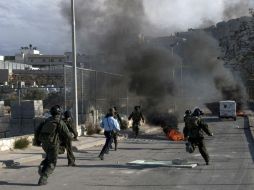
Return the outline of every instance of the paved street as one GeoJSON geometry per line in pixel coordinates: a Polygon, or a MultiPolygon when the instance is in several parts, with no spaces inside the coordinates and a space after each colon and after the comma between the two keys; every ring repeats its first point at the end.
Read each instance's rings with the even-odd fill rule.
{"type": "Polygon", "coordinates": [[[71,190],[69,189],[108,190],[142,189],[155,190],[173,189],[218,190],[250,190],[254,189],[254,167],[253,163],[254,157],[254,147],[253,140],[246,122],[243,118],[239,118],[236,122],[230,120],[226,120],[222,122],[215,118],[211,118],[209,124],[215,136],[206,138],[206,143],[211,159],[211,164],[207,167],[204,162],[197,149],[192,155],[185,152],[185,147],[183,142],[171,142],[165,139],[164,134],[155,134],[143,135],[138,139],[128,139],[120,143],[118,152],[111,151],[109,155],[105,155],[105,160],[101,161],[97,157],[101,148],[96,147],[76,153],[78,167],[72,168],[66,167],[68,161],[61,155],[57,167],[53,175],[49,178],[47,186],[37,187],[38,178],[37,167],[40,161],[32,162],[13,169],[4,169],[0,170],[0,189],[3,190],[17,189],[21,190],[40,189],[71,190]],[[155,166],[151,167],[147,166],[132,166],[125,164],[128,162],[141,159],[148,160],[163,160],[186,159],[190,162],[199,163],[198,167],[191,169],[183,168],[161,167],[155,166]]]}

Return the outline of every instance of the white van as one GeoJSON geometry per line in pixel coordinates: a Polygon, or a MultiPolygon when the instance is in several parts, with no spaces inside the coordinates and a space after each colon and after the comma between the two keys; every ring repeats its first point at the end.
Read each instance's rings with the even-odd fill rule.
{"type": "Polygon", "coordinates": [[[231,100],[227,100],[225,101],[220,101],[219,104],[219,118],[234,118],[232,119],[236,120],[236,102],[231,100]]]}

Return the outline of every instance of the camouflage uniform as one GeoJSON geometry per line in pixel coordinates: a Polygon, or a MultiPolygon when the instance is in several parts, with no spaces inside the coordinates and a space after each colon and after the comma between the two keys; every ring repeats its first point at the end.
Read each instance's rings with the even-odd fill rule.
{"type": "MultiPolygon", "coordinates": [[[[67,152],[68,166],[75,166],[75,157],[72,150],[72,139],[69,140],[65,142],[62,139],[61,142],[61,146],[63,146],[63,153],[65,148],[67,152]]],[[[73,134],[73,138],[76,139],[77,139],[78,134],[77,131],[74,126],[73,123],[72,119],[70,117],[68,118],[64,118],[63,120],[68,128],[69,132],[73,134]]]]}
{"type": "Polygon", "coordinates": [[[196,116],[188,116],[184,118],[185,126],[183,131],[184,135],[188,140],[188,142],[190,146],[189,152],[191,153],[195,151],[195,147],[198,146],[199,150],[207,165],[209,164],[209,155],[205,146],[204,139],[204,131],[208,136],[212,136],[213,135],[211,131],[209,130],[208,126],[200,117],[196,116]]]}
{"type": "Polygon", "coordinates": [[[139,128],[141,124],[140,123],[141,119],[144,123],[144,119],[143,115],[137,106],[135,106],[135,110],[132,112],[128,118],[128,120],[132,120],[131,119],[133,120],[132,127],[135,137],[136,138],[138,136],[139,132],[139,128]]]}
{"type": "Polygon", "coordinates": [[[71,139],[71,135],[65,123],[60,119],[60,115],[54,115],[56,116],[52,116],[47,119],[39,126],[35,132],[35,138],[37,142],[40,141],[42,145],[43,150],[45,151],[46,155],[45,159],[42,161],[39,167],[39,171],[40,177],[38,184],[41,185],[45,185],[47,182],[48,177],[52,174],[55,168],[57,161],[59,144],[60,142],[59,138],[68,140],[71,139]]]}

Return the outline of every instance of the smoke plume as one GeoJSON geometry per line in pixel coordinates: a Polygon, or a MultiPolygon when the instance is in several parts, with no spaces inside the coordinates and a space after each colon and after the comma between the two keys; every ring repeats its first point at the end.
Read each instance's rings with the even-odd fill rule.
{"type": "Polygon", "coordinates": [[[216,58],[220,55],[220,50],[218,45],[218,41],[211,36],[205,32],[201,30],[196,30],[198,31],[189,32],[187,36],[184,36],[187,38],[186,42],[183,47],[183,52],[184,62],[191,67],[191,71],[190,75],[185,76],[191,84],[184,87],[184,89],[189,89],[189,91],[199,92],[192,95],[199,96],[202,100],[203,98],[202,102],[216,101],[221,99],[234,100],[238,102],[241,106],[245,100],[246,102],[246,96],[245,89],[241,80],[239,76],[234,76],[232,72],[224,67],[224,63],[216,58]]]}
{"type": "Polygon", "coordinates": [[[251,4],[251,0],[233,0],[229,1],[224,1],[224,5],[225,7],[223,12],[223,16],[225,20],[233,19],[238,18],[240,17],[249,15],[249,10],[253,4],[253,1],[251,4]]]}
{"type": "MultiPolygon", "coordinates": [[[[143,0],[101,0],[97,1],[83,0],[76,0],[79,50],[95,54],[102,54],[103,69],[115,72],[123,73],[126,77],[129,90],[131,96],[138,97],[143,109],[149,114],[153,112],[156,113],[167,112],[176,109],[183,113],[183,110],[212,101],[216,101],[224,98],[231,99],[243,99],[244,95],[242,86],[228,70],[224,68],[223,63],[216,58],[221,54],[216,40],[206,33],[199,30],[187,33],[179,38],[180,40],[174,43],[174,47],[168,47],[161,44],[163,43],[156,43],[150,38],[144,36],[143,33],[149,33],[149,29],[152,27],[144,10],[143,0]],[[173,52],[174,48],[176,52],[173,52]]],[[[70,14],[67,11],[66,6],[63,6],[63,14],[69,19],[70,14]]]]}

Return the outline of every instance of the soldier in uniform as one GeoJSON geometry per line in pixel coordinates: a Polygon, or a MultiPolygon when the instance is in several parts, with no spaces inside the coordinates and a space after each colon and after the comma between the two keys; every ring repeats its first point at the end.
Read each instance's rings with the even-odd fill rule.
{"type": "Polygon", "coordinates": [[[195,150],[196,146],[198,146],[200,152],[206,163],[206,165],[209,165],[209,155],[205,146],[204,139],[204,132],[209,136],[213,136],[213,133],[209,130],[208,126],[200,116],[203,114],[199,108],[196,108],[190,116],[189,110],[184,120],[185,124],[184,130],[183,131],[184,135],[188,142],[186,144],[186,151],[187,149],[189,153],[193,153],[195,150]]]}
{"type": "Polygon", "coordinates": [[[52,116],[48,118],[42,123],[40,125],[36,130],[35,133],[35,142],[40,142],[44,151],[45,151],[46,155],[45,159],[40,164],[38,173],[40,174],[40,179],[39,177],[38,185],[46,185],[48,177],[52,174],[55,168],[57,162],[59,143],[60,145],[60,138],[62,139],[66,139],[66,141],[70,140],[72,138],[66,125],[61,119],[61,109],[59,105],[54,105],[50,110],[50,112],[52,116]]]}
{"type": "MultiPolygon", "coordinates": [[[[70,111],[66,111],[64,112],[64,116],[63,120],[68,128],[69,132],[73,135],[73,140],[77,140],[78,133],[75,126],[74,125],[73,120],[72,120],[70,111]]],[[[62,140],[61,139],[62,143],[61,144],[67,152],[68,166],[76,166],[75,161],[75,157],[72,150],[72,139],[69,139],[71,140],[65,142],[62,140]]]]}
{"type": "Polygon", "coordinates": [[[134,135],[136,139],[139,133],[140,122],[142,120],[144,124],[144,118],[142,113],[140,109],[140,106],[135,106],[134,109],[134,111],[132,112],[128,118],[128,120],[131,120],[132,118],[133,124],[132,122],[132,127],[134,134],[134,135]]]}
{"type": "Polygon", "coordinates": [[[73,120],[71,116],[71,112],[67,110],[67,111],[64,112],[64,116],[63,120],[66,124],[69,130],[73,135],[73,140],[77,141],[78,133],[75,125],[74,124],[73,120]]]}
{"type": "Polygon", "coordinates": [[[191,116],[191,110],[186,110],[185,113],[184,118],[184,122],[185,126],[183,130],[184,138],[187,139],[188,135],[188,131],[190,127],[189,124],[189,123],[191,116]]]}

